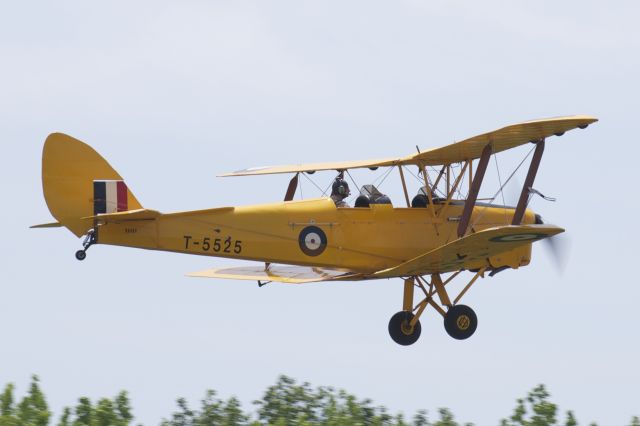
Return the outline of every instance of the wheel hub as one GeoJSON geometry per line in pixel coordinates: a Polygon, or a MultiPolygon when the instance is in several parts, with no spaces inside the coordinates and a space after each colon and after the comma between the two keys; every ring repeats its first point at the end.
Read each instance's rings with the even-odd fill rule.
{"type": "Polygon", "coordinates": [[[464,314],[459,316],[456,320],[456,324],[460,330],[467,330],[469,327],[471,323],[470,317],[464,314]]]}
{"type": "Polygon", "coordinates": [[[401,330],[403,333],[404,334],[409,336],[413,334],[414,331],[414,327],[410,325],[410,322],[408,321],[403,321],[401,325],[401,330]]]}

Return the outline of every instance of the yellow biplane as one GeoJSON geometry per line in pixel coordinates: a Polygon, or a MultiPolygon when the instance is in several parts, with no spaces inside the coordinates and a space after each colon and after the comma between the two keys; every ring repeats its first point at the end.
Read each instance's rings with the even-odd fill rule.
{"type": "Polygon", "coordinates": [[[254,168],[227,174],[222,176],[252,176],[283,173],[293,174],[283,202],[236,207],[226,207],[166,214],[144,208],[129,189],[120,175],[91,147],[65,134],[53,133],[45,140],[42,162],[43,193],[48,207],[57,222],[33,227],[66,227],[79,238],[84,236],[83,249],[76,252],[77,260],[85,259],[87,250],[96,243],[256,261],[262,262],[246,266],[204,270],[189,275],[197,277],[254,280],[261,286],[268,282],[299,283],[366,280],[399,277],[404,279],[402,310],[393,315],[389,323],[389,332],[393,340],[402,345],[410,345],[420,337],[420,317],[429,305],[442,315],[447,333],[455,339],[466,339],[476,331],[477,319],[473,309],[458,302],[477,280],[509,268],[515,269],[530,264],[532,242],[551,237],[564,231],[561,227],[544,224],[540,216],[526,208],[534,189],[534,181],[547,139],[577,128],[585,128],[598,119],[588,116],[572,116],[523,122],[442,147],[399,158],[254,168]],[[499,152],[530,143],[531,162],[517,205],[506,207],[479,200],[478,195],[491,156],[499,152]],[[397,207],[373,185],[363,185],[353,207],[345,203],[350,191],[344,174],[358,168],[398,170],[406,206],[397,207]],[[330,196],[294,201],[299,178],[324,170],[337,171],[330,196]],[[457,297],[449,296],[448,285],[465,270],[472,273],[457,297]],[[416,196],[410,197],[404,173],[415,170],[421,184],[416,196]],[[425,295],[414,305],[415,288],[425,295]]]}

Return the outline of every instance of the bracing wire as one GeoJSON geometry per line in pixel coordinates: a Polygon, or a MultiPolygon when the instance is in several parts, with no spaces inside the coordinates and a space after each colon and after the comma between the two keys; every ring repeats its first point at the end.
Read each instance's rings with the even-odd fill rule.
{"type": "Polygon", "coordinates": [[[348,169],[346,170],[345,170],[347,174],[351,180],[354,185],[356,190],[359,190],[360,187],[358,185],[355,181],[351,174],[350,173],[348,169]]]}
{"type": "Polygon", "coordinates": [[[424,179],[421,175],[417,175],[413,173],[409,167],[406,167],[404,170],[408,171],[422,186],[424,183],[424,179]]]}
{"type": "MultiPolygon", "coordinates": [[[[455,170],[457,167],[451,164],[450,169],[450,178],[449,176],[450,182],[455,182],[457,179],[456,170],[455,170]]],[[[454,198],[457,193],[457,195],[458,199],[462,197],[460,188],[461,188],[463,183],[461,178],[461,180],[459,184],[455,189],[455,191],[452,195],[452,199],[454,198]]],[[[448,198],[449,194],[450,188],[447,188],[447,193],[446,195],[448,198]]]]}
{"type": "Polygon", "coordinates": [[[485,207],[471,225],[472,227],[482,218],[488,207],[490,207],[497,196],[509,182],[513,177],[522,165],[532,153],[535,149],[535,145],[527,154],[515,169],[504,183],[493,196],[493,197],[489,199],[487,207],[485,207]]]}
{"type": "Polygon", "coordinates": [[[310,178],[303,172],[302,175],[310,182],[321,192],[321,196],[325,196],[327,191],[328,191],[328,187],[323,191],[321,187],[320,187],[310,178]]]}
{"type": "Polygon", "coordinates": [[[380,182],[379,184],[380,188],[386,179],[391,173],[393,169],[391,166],[384,176],[380,182]]]}
{"type": "MultiPolygon", "coordinates": [[[[506,206],[503,187],[501,179],[500,171],[497,159],[497,153],[494,153],[493,155],[497,173],[498,178],[500,187],[499,193],[501,194],[502,202],[502,206],[506,206]]],[[[507,213],[505,208],[504,213],[505,219],[505,223],[509,222],[508,221],[508,218],[507,213]]]]}

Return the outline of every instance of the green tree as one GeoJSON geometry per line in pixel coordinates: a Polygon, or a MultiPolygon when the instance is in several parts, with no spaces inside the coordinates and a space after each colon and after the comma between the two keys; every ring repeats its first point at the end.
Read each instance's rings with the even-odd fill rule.
{"type": "Polygon", "coordinates": [[[216,397],[216,392],[213,390],[208,390],[204,398],[201,402],[201,409],[198,411],[189,409],[187,401],[183,398],[177,400],[179,410],[172,415],[171,420],[163,420],[161,426],[243,426],[248,424],[249,420],[249,416],[243,412],[239,400],[232,396],[226,403],[216,397]]]}
{"type": "Polygon", "coordinates": [[[69,407],[65,407],[59,421],[57,426],[71,426],[71,422],[72,412],[70,408],[69,407]]]}
{"type": "Polygon", "coordinates": [[[568,411],[567,414],[567,416],[565,424],[567,426],[578,426],[578,424],[577,420],[574,415],[572,411],[568,411]]]}
{"type": "MultiPolygon", "coordinates": [[[[201,402],[200,410],[192,410],[184,398],[177,399],[178,410],[167,420],[163,420],[161,426],[394,426],[460,426],[449,409],[443,408],[438,409],[439,419],[434,423],[430,423],[425,410],[418,411],[409,422],[402,414],[390,414],[384,406],[374,406],[370,399],[361,400],[345,391],[327,387],[312,388],[308,383],[297,384],[295,380],[286,376],[280,376],[275,384],[266,389],[262,399],[254,402],[257,407],[255,421],[250,421],[252,415],[243,410],[240,401],[234,396],[225,401],[218,399],[214,390],[208,390],[201,402]]],[[[57,426],[129,426],[134,419],[128,394],[123,390],[113,398],[100,398],[94,406],[88,397],[80,397],[76,407],[64,409],[57,426]]],[[[37,376],[33,376],[28,392],[17,405],[14,396],[14,384],[8,383],[0,395],[0,426],[48,426],[51,415],[37,376]]],[[[512,415],[500,422],[504,426],[579,426],[573,411],[567,411],[563,422],[559,421],[558,406],[550,401],[550,395],[544,385],[538,385],[529,392],[526,397],[518,399],[512,415]]],[[[640,426],[640,417],[633,416],[628,426],[640,426]]],[[[472,426],[471,422],[464,426],[472,426]]]]}
{"type": "MultiPolygon", "coordinates": [[[[501,426],[554,426],[559,425],[557,418],[558,406],[549,401],[550,395],[544,385],[540,384],[530,391],[526,397],[518,400],[513,413],[509,419],[502,419],[501,426]]],[[[568,411],[566,417],[564,424],[566,426],[577,426],[577,421],[572,411],[568,411]]]]}
{"type": "Polygon", "coordinates": [[[94,406],[88,397],[80,397],[77,404],[73,410],[65,407],[57,426],[127,426],[133,421],[133,417],[128,396],[125,391],[122,391],[112,399],[108,398],[100,398],[94,406]]]}
{"type": "Polygon", "coordinates": [[[396,415],[394,422],[395,426],[409,426],[409,424],[405,422],[404,417],[402,413],[400,413],[396,415]]]}
{"type": "Polygon", "coordinates": [[[179,411],[173,413],[171,420],[163,420],[161,424],[163,426],[195,426],[195,413],[189,409],[187,401],[183,398],[179,398],[176,400],[179,410],[179,411]]]}
{"type": "Polygon", "coordinates": [[[242,426],[247,424],[249,420],[249,416],[246,415],[243,411],[239,400],[234,397],[230,397],[227,401],[223,408],[223,420],[221,424],[224,426],[242,426]]]}
{"type": "Polygon", "coordinates": [[[0,426],[14,426],[18,425],[18,420],[15,415],[14,396],[14,386],[11,382],[5,386],[4,390],[0,396],[0,426]]]}
{"type": "Polygon", "coordinates": [[[86,397],[82,397],[78,399],[78,403],[74,410],[75,418],[73,422],[72,421],[72,426],[94,426],[93,421],[94,414],[92,405],[90,399],[86,397]]]}
{"type": "Polygon", "coordinates": [[[413,420],[413,425],[416,426],[431,426],[427,416],[428,412],[425,410],[420,410],[414,415],[413,420]]]}
{"type": "Polygon", "coordinates": [[[20,424],[27,426],[47,426],[51,413],[48,409],[45,397],[39,386],[39,379],[34,374],[27,394],[18,405],[17,410],[17,416],[20,424]]]}
{"type": "Polygon", "coordinates": [[[114,399],[115,410],[117,419],[118,421],[117,425],[127,426],[133,421],[134,417],[132,413],[132,409],[130,405],[130,402],[127,391],[120,391],[114,399]]]}
{"type": "Polygon", "coordinates": [[[279,421],[287,426],[297,425],[298,421],[315,422],[317,419],[318,397],[313,393],[308,383],[297,385],[293,379],[283,375],[279,377],[275,385],[269,387],[266,391],[262,399],[253,402],[259,407],[257,411],[258,417],[260,421],[266,424],[274,424],[279,421]]]}
{"type": "MultiPolygon", "coordinates": [[[[449,409],[445,408],[439,408],[438,411],[441,418],[432,425],[435,426],[460,426],[455,420],[454,416],[449,409]]],[[[467,425],[472,425],[468,423],[467,425]]]]}
{"type": "Polygon", "coordinates": [[[97,403],[94,409],[94,426],[114,426],[118,424],[118,418],[115,411],[113,402],[107,398],[101,398],[97,403]]]}
{"type": "Polygon", "coordinates": [[[194,424],[198,426],[213,426],[222,424],[224,417],[222,410],[222,401],[215,397],[216,393],[212,390],[208,390],[205,395],[205,397],[201,402],[201,411],[196,414],[194,412],[194,424]]]}

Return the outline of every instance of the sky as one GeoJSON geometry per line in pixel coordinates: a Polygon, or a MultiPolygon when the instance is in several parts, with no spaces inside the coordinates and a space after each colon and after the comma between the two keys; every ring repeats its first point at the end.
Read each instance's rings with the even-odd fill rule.
{"type": "MultiPolygon", "coordinates": [[[[515,399],[544,382],[561,408],[575,410],[580,423],[623,424],[640,412],[640,339],[636,310],[640,292],[635,276],[638,146],[635,142],[640,90],[640,30],[637,25],[640,5],[632,1],[507,1],[465,2],[405,0],[392,1],[115,1],[98,3],[75,0],[26,1],[0,4],[0,191],[4,194],[0,212],[0,325],[0,386],[13,381],[23,393],[32,374],[38,374],[55,414],[81,396],[114,396],[121,388],[130,391],[137,420],[149,426],[170,415],[178,395],[197,402],[209,387],[240,398],[246,409],[281,373],[317,385],[332,385],[409,415],[422,408],[450,407],[460,420],[488,426],[511,414],[515,399]],[[209,258],[104,246],[93,247],[82,264],[74,259],[81,242],[64,229],[32,230],[29,225],[52,221],[42,195],[40,169],[42,145],[49,132],[63,131],[90,144],[113,165],[144,206],[164,212],[281,201],[290,177],[219,178],[215,175],[252,166],[399,156],[448,143],[524,120],[585,113],[600,118],[599,123],[548,141],[535,188],[559,200],[555,204],[535,198],[530,206],[548,221],[566,228],[572,251],[561,275],[542,246],[535,245],[531,266],[479,281],[463,300],[479,314],[479,328],[467,342],[450,339],[432,310],[422,317],[422,338],[410,348],[394,345],[387,333],[387,321],[401,306],[402,280],[288,286],[187,278],[186,273],[235,262],[209,258]]],[[[497,155],[503,178],[527,150],[497,155]]],[[[401,203],[401,192],[392,177],[383,189],[401,203]]],[[[318,173],[313,178],[324,188],[334,176],[318,173]]],[[[303,196],[317,196],[312,185],[303,180],[303,196]]],[[[362,173],[360,182],[379,176],[362,173]]]]}

